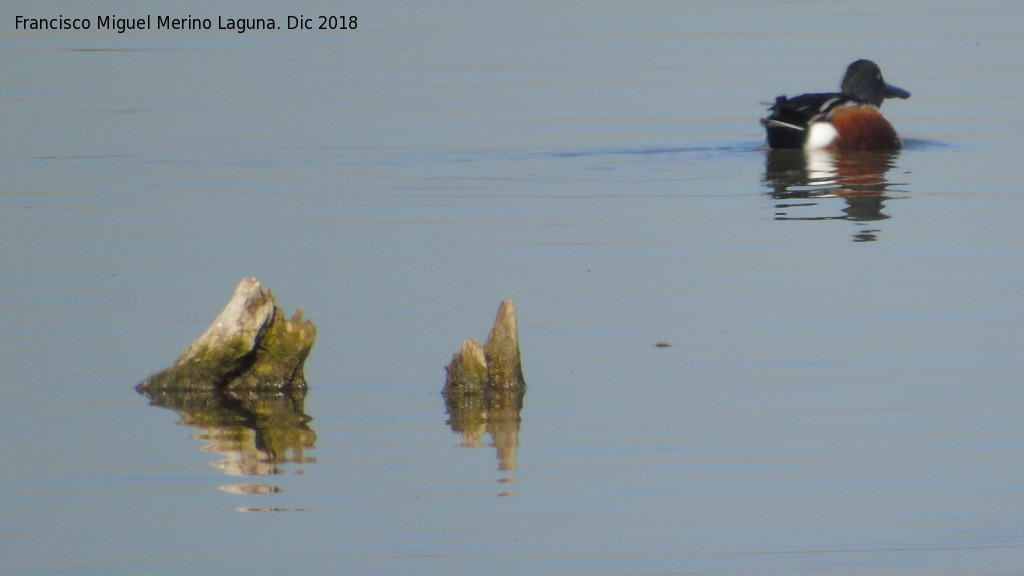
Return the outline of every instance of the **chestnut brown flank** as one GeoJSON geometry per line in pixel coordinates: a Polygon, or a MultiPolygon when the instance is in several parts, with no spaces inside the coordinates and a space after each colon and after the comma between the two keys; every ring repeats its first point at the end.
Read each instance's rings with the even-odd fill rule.
{"type": "Polygon", "coordinates": [[[844,150],[896,150],[901,148],[901,141],[894,128],[882,115],[876,106],[863,106],[836,108],[830,120],[840,135],[834,144],[834,148],[844,150]]]}

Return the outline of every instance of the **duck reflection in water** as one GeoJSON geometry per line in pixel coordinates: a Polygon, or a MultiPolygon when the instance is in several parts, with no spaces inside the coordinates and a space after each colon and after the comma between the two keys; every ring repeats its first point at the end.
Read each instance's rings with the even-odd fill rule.
{"type": "MultiPolygon", "coordinates": [[[[775,220],[847,220],[862,224],[890,218],[882,212],[891,191],[887,175],[894,167],[899,151],[849,151],[783,149],[767,151],[766,169],[764,180],[775,200],[775,220]],[[846,203],[839,214],[811,214],[814,208],[827,206],[828,198],[842,198],[846,203]]],[[[878,230],[865,228],[853,236],[855,241],[876,241],[878,230]]]]}

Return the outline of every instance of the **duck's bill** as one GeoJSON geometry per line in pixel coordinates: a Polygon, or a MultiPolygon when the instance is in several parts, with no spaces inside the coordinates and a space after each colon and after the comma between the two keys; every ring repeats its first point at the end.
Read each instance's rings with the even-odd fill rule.
{"type": "Polygon", "coordinates": [[[886,83],[886,98],[898,98],[905,99],[911,96],[910,92],[898,87],[886,83]]]}

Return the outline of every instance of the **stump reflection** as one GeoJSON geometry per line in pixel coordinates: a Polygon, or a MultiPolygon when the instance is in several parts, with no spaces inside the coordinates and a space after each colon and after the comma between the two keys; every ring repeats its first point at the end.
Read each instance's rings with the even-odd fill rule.
{"type": "Polygon", "coordinates": [[[517,470],[517,455],[519,443],[519,434],[525,389],[511,392],[498,392],[492,391],[482,394],[445,394],[446,409],[449,416],[448,424],[453,431],[462,435],[461,447],[482,447],[484,435],[489,434],[496,449],[499,462],[498,470],[508,471],[517,470]]]}
{"type": "MultiPolygon", "coordinates": [[[[313,419],[304,412],[305,388],[294,387],[281,392],[250,393],[242,394],[217,390],[173,389],[140,390],[141,394],[150,399],[152,405],[173,410],[181,415],[180,424],[201,430],[194,437],[209,442],[204,450],[221,453],[225,458],[213,464],[226,474],[234,476],[264,476],[282,473],[279,464],[288,463],[304,464],[315,462],[314,458],[306,456],[305,452],[315,447],[317,436],[308,423],[313,419]]],[[[267,492],[277,491],[272,487],[262,487],[267,492]]],[[[264,493],[259,489],[253,489],[248,493],[264,493]]]]}

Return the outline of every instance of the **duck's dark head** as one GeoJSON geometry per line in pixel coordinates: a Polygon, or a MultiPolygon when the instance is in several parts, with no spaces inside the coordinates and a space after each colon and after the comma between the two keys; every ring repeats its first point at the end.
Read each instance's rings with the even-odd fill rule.
{"type": "Polygon", "coordinates": [[[886,98],[898,98],[905,99],[910,97],[910,93],[903,89],[886,83],[877,64],[870,60],[862,59],[850,64],[842,81],[841,90],[843,95],[854,98],[860,101],[880,106],[886,98]]]}

